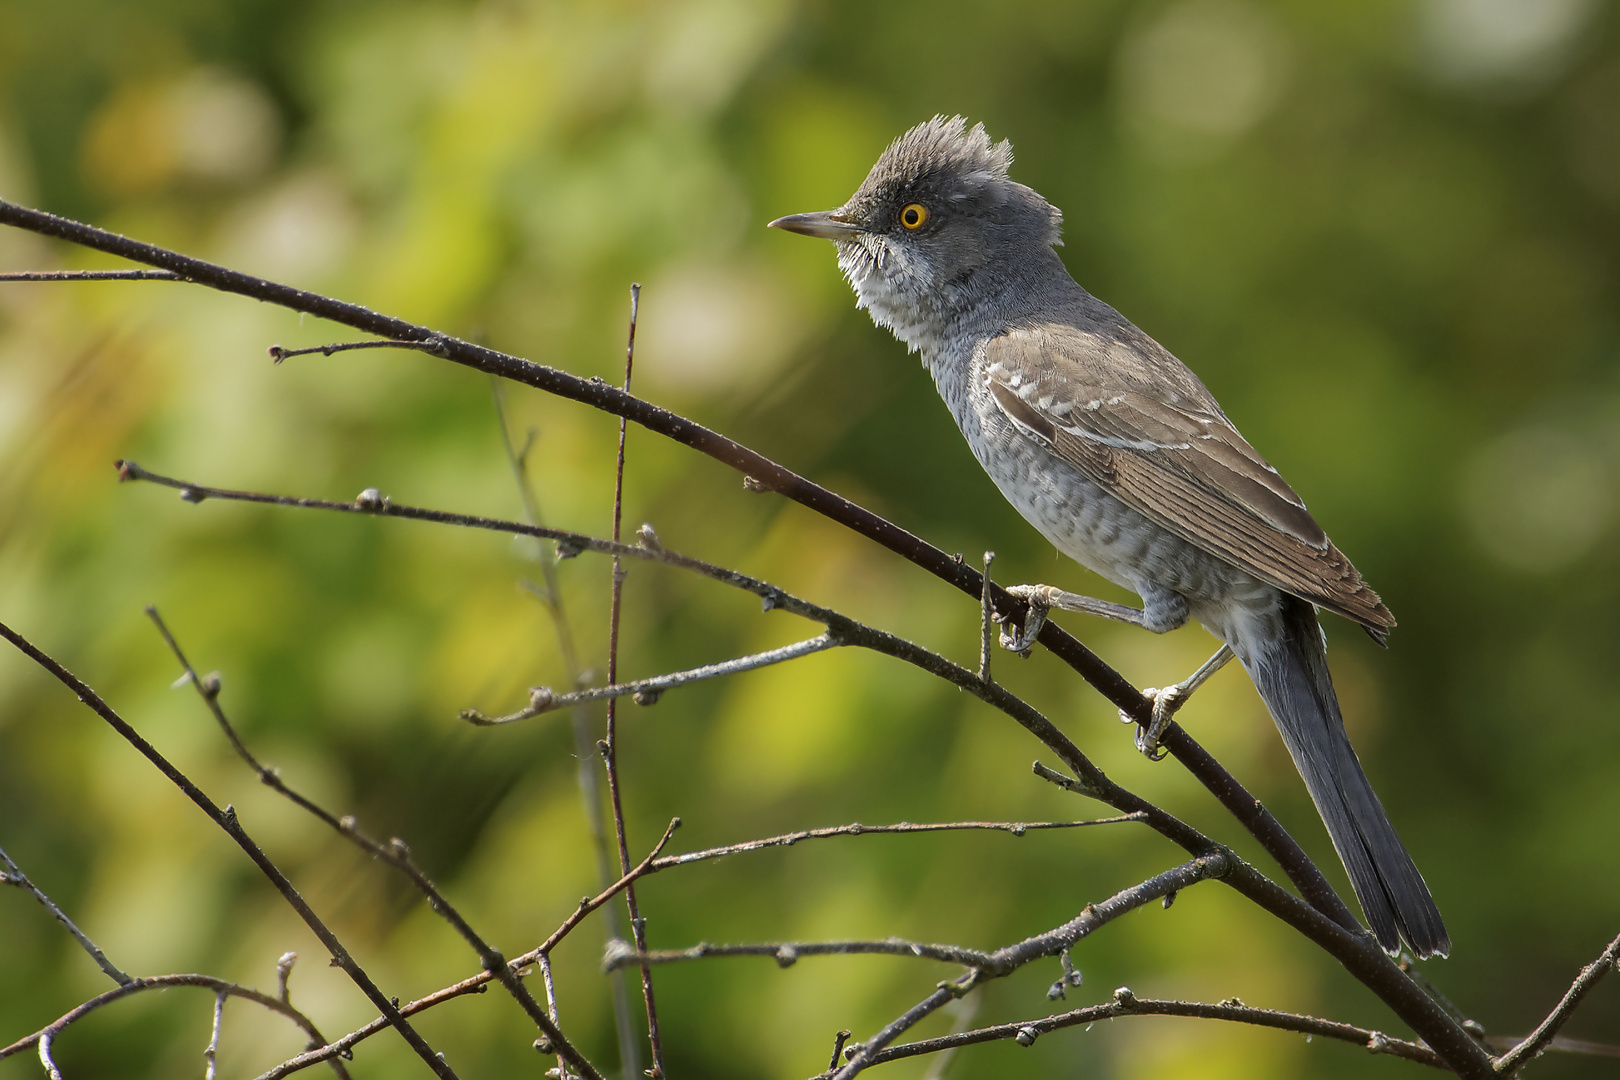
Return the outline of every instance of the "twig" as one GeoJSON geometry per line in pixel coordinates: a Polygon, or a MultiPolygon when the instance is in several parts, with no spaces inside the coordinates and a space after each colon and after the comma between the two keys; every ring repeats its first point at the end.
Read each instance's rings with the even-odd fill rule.
{"type": "Polygon", "coordinates": [[[461,713],[463,719],[480,726],[497,726],[526,719],[560,708],[593,701],[633,695],[639,705],[652,705],[663,691],[715,678],[746,672],[820,652],[841,644],[829,633],[786,646],[691,669],[634,681],[556,694],[547,687],[535,688],[531,693],[531,706],[517,712],[499,717],[488,717],[472,708],[461,713]]]}
{"type": "MultiPolygon", "coordinates": [[[[606,733],[601,749],[607,772],[609,796],[618,848],[621,873],[629,871],[630,861],[617,764],[617,698],[609,696],[606,707],[606,733]]],[[[610,686],[616,684],[623,584],[625,571],[620,557],[616,553],[612,561],[607,668],[607,681],[610,686]]],[[[655,996],[650,972],[643,967],[640,974],[648,1025],[648,1036],[652,1065],[647,1074],[651,1080],[663,1080],[665,1075],[655,996]]],[[[627,419],[620,417],[612,519],[612,541],[617,545],[621,538],[624,475],[626,459],[627,419]]],[[[640,285],[633,282],[622,392],[629,396],[632,380],[640,285]]],[[[638,951],[646,950],[645,923],[640,914],[638,899],[633,884],[627,884],[624,892],[632,935],[638,951]]]]}
{"type": "MultiPolygon", "coordinates": [[[[314,1023],[300,1011],[284,1001],[244,986],[214,977],[198,974],[175,974],[135,979],[79,1005],[39,1031],[0,1050],[0,1060],[53,1040],[74,1023],[104,1006],[130,995],[150,990],[164,990],[172,987],[193,986],[211,989],[222,999],[226,996],[238,997],[258,1004],[293,1021],[306,1033],[313,1044],[322,1045],[327,1042],[314,1023]]],[[[346,1075],[341,1062],[333,1062],[334,1068],[340,1076],[346,1075]]]]}
{"type": "Polygon", "coordinates": [[[121,985],[129,984],[133,979],[114,965],[103,952],[50,897],[34,884],[4,850],[0,850],[0,883],[12,885],[28,892],[58,921],[63,925],[85,951],[108,976],[121,985]]]}
{"type": "Polygon", "coordinates": [[[278,996],[281,1001],[290,1003],[290,992],[289,985],[290,975],[297,958],[297,953],[289,950],[278,959],[277,968],[278,996]]]}
{"type": "Polygon", "coordinates": [[[517,958],[511,963],[518,965],[533,963],[541,955],[549,952],[587,915],[609,901],[620,892],[628,888],[641,877],[654,871],[657,858],[681,823],[681,818],[672,819],[662,837],[640,864],[628,871],[615,883],[593,898],[582,900],[578,908],[541,945],[517,958]]]}
{"type": "Polygon", "coordinates": [[[846,1044],[852,1033],[850,1029],[843,1029],[836,1033],[834,1046],[829,1065],[829,1072],[835,1068],[846,1044]]]}
{"type": "Polygon", "coordinates": [[[1204,880],[1223,877],[1234,869],[1239,860],[1228,852],[1220,851],[1194,859],[1125,890],[1098,904],[1088,905],[1077,917],[1052,930],[998,950],[969,965],[970,973],[954,984],[944,985],[864,1043],[836,1074],[837,1080],[850,1080],[873,1062],[875,1055],[916,1022],[984,980],[1003,977],[1038,958],[1064,952],[1081,939],[1124,914],[1204,880]]]}
{"type": "Polygon", "coordinates": [[[1538,1027],[1523,1041],[1498,1059],[1495,1065],[1498,1075],[1513,1077],[1524,1064],[1540,1055],[1567,1021],[1580,1002],[1606,974],[1620,963],[1620,937],[1616,937],[1593,962],[1585,966],[1559,1002],[1538,1027]]]}
{"type": "Polygon", "coordinates": [[[60,271],[29,271],[0,273],[0,282],[49,282],[82,281],[135,280],[142,281],[192,281],[182,275],[168,271],[158,270],[64,270],[60,271]]]}
{"type": "Polygon", "coordinates": [[[1020,837],[1029,831],[1076,828],[1088,826],[1143,821],[1146,815],[1133,813],[1106,818],[1061,822],[1003,822],[977,821],[938,823],[900,823],[885,825],[852,824],[803,830],[760,839],[659,858],[652,864],[655,871],[706,860],[775,847],[790,847],[804,840],[848,836],[923,833],[966,830],[986,830],[1006,832],[1020,837]]]}
{"type": "MultiPolygon", "coordinates": [[[[160,770],[181,791],[236,842],[328,949],[335,964],[343,969],[426,1064],[444,1080],[456,1080],[456,1074],[411,1025],[348,952],[345,946],[314,912],[282,872],[252,840],[238,822],[233,807],[219,808],[201,789],[128,724],[87,685],[8,626],[0,622],[0,634],[56,678],[160,770]]],[[[48,1059],[49,1039],[40,1039],[41,1059],[48,1059]]]]}
{"type": "Polygon", "coordinates": [[[873,1037],[869,1043],[851,1045],[846,1051],[846,1063],[833,1074],[835,1080],[846,1080],[864,1070],[871,1063],[872,1057],[916,1023],[959,997],[969,987],[965,981],[955,985],[941,982],[934,992],[893,1021],[873,1037]]]}
{"type": "Polygon", "coordinates": [[[442,339],[434,337],[424,340],[381,340],[335,343],[296,349],[287,349],[279,345],[271,345],[267,350],[274,363],[278,365],[290,358],[318,353],[328,357],[341,352],[371,349],[399,349],[420,351],[445,359],[442,339]]]}
{"type": "MultiPolygon", "coordinates": [[[[1560,1052],[1586,1056],[1620,1059],[1620,1045],[1571,1038],[1563,1036],[1555,1036],[1545,1048],[1543,1052],[1560,1052]]],[[[1511,1036],[1501,1037],[1492,1036],[1485,1039],[1488,1046],[1505,1050],[1513,1047],[1521,1041],[1520,1037],[1511,1036]]]]}
{"type": "Polygon", "coordinates": [[[603,970],[610,971],[639,965],[646,966],[725,957],[751,956],[770,957],[782,968],[792,967],[802,957],[836,955],[884,955],[931,960],[976,968],[992,964],[992,954],[958,945],[917,942],[895,937],[885,939],[836,941],[721,944],[702,942],[686,949],[637,952],[624,943],[621,949],[610,949],[603,962],[603,970]]]}
{"type": "Polygon", "coordinates": [[[362,850],[403,872],[426,897],[432,909],[446,920],[475,951],[485,966],[528,1014],[564,1059],[589,1077],[599,1076],[583,1055],[560,1031],[495,949],[479,935],[411,857],[406,843],[396,837],[384,846],[360,832],[354,817],[337,817],[287,786],[275,771],[260,763],[240,738],[219,703],[220,685],[217,679],[199,677],[154,606],[144,608],[184,670],[183,681],[192,683],[239,755],[255,770],[261,781],[327,824],[362,850]]]}
{"type": "MultiPolygon", "coordinates": [[[[654,859],[671,838],[681,820],[677,818],[672,820],[660,841],[639,865],[596,897],[585,900],[540,946],[508,962],[508,967],[514,975],[535,964],[561,941],[588,915],[610,901],[632,881],[649,872],[654,859]]],[[[347,1055],[353,1047],[387,1027],[386,1018],[379,1018],[332,1042],[299,1055],[264,1073],[256,1080],[274,1080],[340,1055],[347,1055]]],[[[401,1007],[400,1013],[411,1016],[458,997],[480,992],[496,975],[486,970],[401,1007]]]]}
{"type": "MultiPolygon", "coordinates": [[[[575,746],[576,773],[597,868],[598,885],[605,889],[615,881],[615,865],[609,854],[602,795],[594,761],[596,755],[592,711],[581,705],[569,710],[575,746]]],[[[568,685],[578,688],[583,682],[574,636],[561,591],[556,558],[543,555],[538,559],[544,590],[539,596],[551,618],[568,685]]],[[[506,413],[502,381],[492,375],[488,377],[502,441],[530,525],[544,526],[542,511],[528,469],[529,440],[521,451],[514,445],[506,413]]],[[[634,1079],[641,1071],[639,1033],[634,1029],[627,990],[622,972],[609,977],[622,1075],[634,1079]]],[[[602,910],[604,941],[617,940],[621,935],[617,910],[610,904],[602,910]]],[[[555,555],[557,546],[553,541],[550,554],[555,555]]]]}
{"type": "MultiPolygon", "coordinates": [[[[914,665],[975,696],[1013,719],[1059,756],[1079,780],[1076,789],[1125,813],[1144,812],[1146,823],[1192,854],[1204,854],[1215,847],[1207,837],[1108,779],[1050,720],[1008,690],[922,647],[799,598],[758,579],[655,546],[620,544],[571,532],[477,516],[400,506],[378,498],[347,503],[211,488],[157,475],[129,461],[117,462],[121,479],[150,481],[178,489],[189,502],[218,498],[406,518],[557,540],[571,554],[589,551],[659,562],[693,572],[761,597],[770,606],[814,620],[835,630],[847,644],[876,651],[914,665]]],[[[1461,1026],[1390,961],[1330,891],[1344,919],[1323,912],[1322,905],[1295,898],[1243,861],[1224,879],[1226,883],[1327,951],[1419,1033],[1461,1076],[1491,1077],[1490,1057],[1461,1026]]],[[[1222,803],[1235,796],[1239,806],[1233,810],[1254,832],[1260,819],[1276,822],[1253,795],[1209,758],[1209,763],[1231,782],[1221,792],[1222,803]]],[[[1183,751],[1194,756],[1207,754],[1185,733],[1183,751]]]]}
{"type": "Polygon", "coordinates": [[[1335,1039],[1363,1046],[1373,1053],[1387,1054],[1441,1069],[1447,1068],[1441,1058],[1426,1046],[1368,1029],[1311,1016],[1250,1007],[1235,999],[1214,1003],[1138,998],[1126,988],[1119,989],[1113,1001],[1041,1018],[998,1025],[890,1047],[870,1056],[871,1065],[988,1042],[1012,1039],[1028,1047],[1041,1033],[1130,1016],[1175,1016],[1229,1021],[1335,1039]]]}
{"type": "Polygon", "coordinates": [[[217,1057],[221,1034],[225,1001],[228,995],[223,992],[216,992],[211,1039],[204,1052],[205,1064],[205,1080],[216,1080],[217,1072],[217,1057]]]}

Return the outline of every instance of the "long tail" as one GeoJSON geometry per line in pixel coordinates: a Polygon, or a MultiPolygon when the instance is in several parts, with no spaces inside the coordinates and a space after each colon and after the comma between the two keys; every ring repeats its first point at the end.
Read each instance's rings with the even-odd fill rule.
{"type": "Polygon", "coordinates": [[[1372,788],[1349,741],[1327,666],[1323,636],[1311,604],[1286,595],[1280,611],[1280,632],[1259,635],[1236,650],[1270,712],[1320,814],[1374,934],[1383,949],[1394,955],[1404,940],[1418,957],[1447,954],[1450,939],[1432,896],[1372,788]]]}

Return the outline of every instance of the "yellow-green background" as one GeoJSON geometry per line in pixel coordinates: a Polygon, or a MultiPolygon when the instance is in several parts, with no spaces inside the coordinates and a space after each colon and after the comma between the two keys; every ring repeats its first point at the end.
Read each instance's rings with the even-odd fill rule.
{"type": "MultiPolygon", "coordinates": [[[[763,230],[773,216],[838,205],[889,138],[934,113],[963,113],[1017,146],[1015,173],[1066,211],[1064,257],[1076,277],[1193,365],[1400,616],[1387,653],[1333,620],[1332,657],[1353,738],[1449,920],[1455,955],[1424,970],[1492,1034],[1524,1033],[1620,926],[1619,521],[1620,20],[1601,0],[962,2],[350,3],[327,0],[0,1],[0,194],[424,323],[587,376],[619,377],[630,281],[644,282],[637,388],[970,558],[996,548],[998,578],[1108,588],[1040,543],[979,473],[914,359],[855,310],[826,245],[763,230]]],[[[262,841],[388,992],[409,999],[476,971],[475,958],[405,885],[258,785],[228,750],[139,609],[157,603],[257,749],[292,782],[381,837],[400,834],[471,920],[510,954],[534,945],[596,884],[564,718],[481,732],[454,719],[468,705],[502,711],[563,674],[545,611],[517,585],[538,572],[522,544],[425,525],[208,503],[114,481],[115,457],[202,482],[345,499],[373,485],[399,502],[518,517],[485,377],[415,353],[363,353],[270,364],[264,350],[353,336],[274,308],[175,284],[0,285],[0,615],[87,679],[262,841]]],[[[633,850],[681,815],[676,850],[846,821],[1075,818],[1100,811],[1029,776],[1038,747],[1003,717],[897,663],[847,651],[682,692],[624,714],[622,763],[633,850]]],[[[199,813],[68,694],[9,650],[0,656],[0,843],[131,973],[201,970],[269,987],[278,955],[295,948],[294,997],[333,1036],[374,1015],[261,877],[199,813]]],[[[896,935],[993,947],[1041,930],[1182,856],[1129,826],[1074,833],[839,839],[666,874],[642,887],[651,944],[896,935]]],[[[687,451],[632,429],[625,516],[654,523],[668,546],[740,568],[967,661],[977,653],[975,606],[927,575],[687,451]]],[[[715,960],[656,973],[672,1077],[799,1077],[822,1069],[837,1028],[869,1034],[951,973],[921,960],[715,960]]],[[[1087,980],[1069,1003],[1105,1000],[1114,987],[1315,1012],[1400,1033],[1399,1021],[1300,938],[1213,883],[1112,925],[1075,954],[1087,980]]],[[[960,1053],[948,1077],[1244,1077],[1414,1075],[1417,1067],[1317,1039],[1192,1021],[1129,1020],[960,1053]]],[[[742,595],[662,569],[635,567],[627,583],[623,672],[635,676],[718,659],[814,632],[742,595]]],[[[1106,704],[1048,656],[996,665],[1119,780],[1259,857],[1182,769],[1144,762],[1106,704]]],[[[107,1008],[58,1044],[69,1077],[201,1075],[209,997],[180,989],[107,1008]]],[[[615,422],[519,387],[508,398],[550,521],[607,531],[615,422]]],[[[0,1044],[111,985],[25,894],[0,890],[0,1044]]],[[[1344,880],[1252,689],[1235,668],[1212,683],[1182,718],[1344,880]]],[[[436,1009],[420,1025],[464,1077],[538,1076],[547,1066],[514,1004],[493,993],[436,1009]]],[[[616,1061],[595,920],[557,953],[564,1027],[605,1067],[616,1061]]],[[[1212,647],[1196,627],[1160,639],[1071,617],[1064,622],[1140,685],[1180,678],[1212,647]]],[[[253,1075],[301,1047],[287,1023],[233,1002],[220,1058],[225,1076],[253,1075]]],[[[589,666],[603,666],[607,566],[587,556],[560,569],[589,666]]],[[[973,1024],[1046,1014],[1051,961],[978,994],[973,1024]]],[[[5,230],[0,268],[112,265],[5,230]]],[[[1568,1034],[1620,1043],[1620,985],[1611,980],[1581,1009],[1568,1034]]],[[[358,1051],[356,1077],[424,1074],[388,1034],[358,1051]]],[[[1610,1076],[1614,1063],[1551,1057],[1533,1067],[1541,1077],[1610,1076]]],[[[37,1074],[27,1054],[0,1066],[0,1078],[37,1074]]]]}

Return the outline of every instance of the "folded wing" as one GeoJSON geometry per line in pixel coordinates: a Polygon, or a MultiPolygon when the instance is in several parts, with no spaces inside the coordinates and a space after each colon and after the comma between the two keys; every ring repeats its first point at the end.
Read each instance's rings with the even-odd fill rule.
{"type": "Polygon", "coordinates": [[[1219,556],[1269,584],[1360,623],[1379,641],[1394,624],[1394,617],[1312,517],[1297,494],[1231,425],[1207,391],[1172,358],[1181,379],[1170,393],[1152,393],[1129,377],[1133,367],[1102,355],[1112,344],[1064,326],[1010,332],[986,345],[988,387],[998,407],[1026,433],[1133,509],[1203,550],[1219,556]]]}

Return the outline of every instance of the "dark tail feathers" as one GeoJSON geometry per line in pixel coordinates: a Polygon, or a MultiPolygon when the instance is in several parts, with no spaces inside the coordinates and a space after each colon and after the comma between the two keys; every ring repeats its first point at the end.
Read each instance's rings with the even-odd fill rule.
{"type": "Polygon", "coordinates": [[[1244,664],[1272,716],[1322,818],[1374,934],[1383,949],[1394,955],[1404,940],[1418,957],[1447,954],[1450,939],[1432,896],[1374,792],[1349,741],[1329,673],[1321,629],[1310,603],[1285,595],[1281,613],[1281,634],[1252,644],[1244,664]]]}

